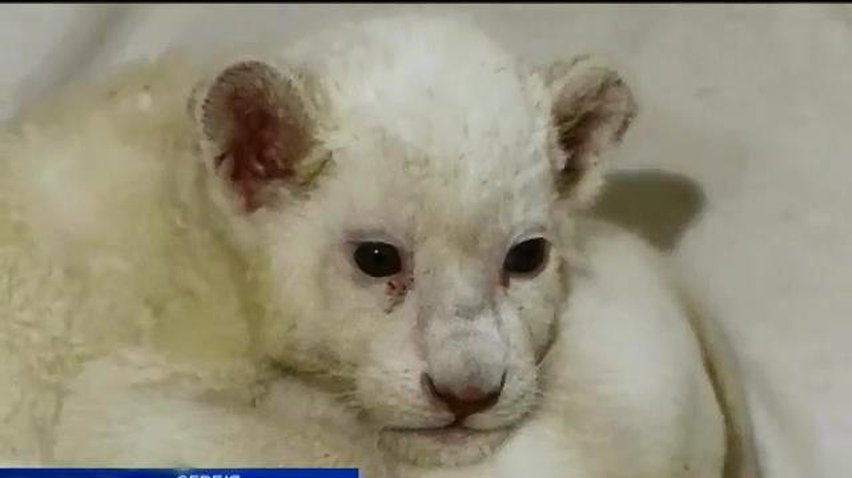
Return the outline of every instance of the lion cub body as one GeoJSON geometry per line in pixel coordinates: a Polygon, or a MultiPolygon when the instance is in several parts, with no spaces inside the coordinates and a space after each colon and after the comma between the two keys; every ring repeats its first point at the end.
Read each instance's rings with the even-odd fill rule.
{"type": "Polygon", "coordinates": [[[0,361],[0,459],[11,464],[113,466],[358,466],[366,476],[438,477],[513,476],[534,470],[539,477],[719,477],[726,458],[726,420],[702,355],[702,345],[652,250],[630,235],[582,218],[580,207],[595,190],[599,153],[623,134],[635,107],[620,81],[605,69],[574,70],[576,61],[537,76],[517,66],[485,36],[449,20],[419,23],[409,19],[375,22],[296,46],[279,60],[293,69],[271,67],[259,60],[241,60],[218,76],[202,66],[169,58],[131,69],[94,85],[69,88],[22,113],[0,137],[0,361]],[[446,412],[419,385],[423,372],[448,380],[486,380],[491,370],[505,370],[503,395],[493,409],[467,418],[468,438],[434,437],[417,430],[449,424],[446,412]],[[337,240],[375,233],[410,249],[411,276],[402,290],[358,276],[337,240]],[[490,271],[493,252],[497,271],[506,247],[526,233],[544,234],[551,243],[550,260],[535,279],[506,278],[490,271]]]}

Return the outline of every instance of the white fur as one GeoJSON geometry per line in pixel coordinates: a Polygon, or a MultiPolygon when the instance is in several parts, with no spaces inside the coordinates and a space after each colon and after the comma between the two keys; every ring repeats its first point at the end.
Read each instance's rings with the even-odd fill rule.
{"type": "Polygon", "coordinates": [[[298,85],[321,146],[311,160],[331,158],[306,196],[286,184],[275,201],[251,215],[239,211],[226,181],[210,168],[211,138],[199,137],[198,110],[219,68],[168,59],[131,69],[101,85],[66,90],[22,115],[0,140],[0,285],[0,381],[9,392],[0,397],[0,458],[19,462],[126,466],[343,465],[363,467],[366,476],[514,476],[535,468],[539,476],[614,477],[719,477],[725,460],[725,422],[703,359],[701,344],[651,251],[630,236],[581,219],[575,201],[556,192],[553,179],[566,154],[555,150],[551,112],[559,98],[543,76],[520,65],[477,29],[456,20],[400,17],[344,27],[262,56],[298,85]],[[453,418],[425,394],[420,379],[424,370],[456,385],[470,379],[475,368],[476,378],[490,382],[506,370],[506,385],[498,405],[464,422],[481,433],[454,440],[388,429],[444,426],[453,418]],[[346,240],[378,238],[398,244],[412,265],[415,284],[400,303],[388,306],[383,283],[359,276],[349,258],[346,240]],[[499,288],[500,265],[508,247],[531,234],[542,234],[554,243],[548,266],[536,277],[499,288]]]}

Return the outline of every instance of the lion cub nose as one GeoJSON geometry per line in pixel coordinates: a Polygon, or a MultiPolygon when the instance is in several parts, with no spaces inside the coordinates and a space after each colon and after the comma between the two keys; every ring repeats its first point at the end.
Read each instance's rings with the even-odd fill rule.
{"type": "Polygon", "coordinates": [[[435,382],[427,373],[423,373],[423,380],[426,391],[445,404],[449,411],[455,415],[457,420],[461,420],[471,415],[491,408],[498,402],[504,386],[506,375],[504,371],[500,383],[488,388],[476,385],[466,385],[454,390],[448,386],[435,382]]]}

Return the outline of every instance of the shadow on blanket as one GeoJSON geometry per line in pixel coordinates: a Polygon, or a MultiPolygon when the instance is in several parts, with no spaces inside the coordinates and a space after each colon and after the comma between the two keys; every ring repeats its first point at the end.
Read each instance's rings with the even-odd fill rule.
{"type": "Polygon", "coordinates": [[[593,215],[614,223],[633,231],[664,251],[670,251],[676,246],[681,236],[698,216],[705,204],[705,195],[699,186],[692,180],[682,175],[656,170],[636,171],[611,173],[607,179],[608,184],[592,210],[593,215]]]}

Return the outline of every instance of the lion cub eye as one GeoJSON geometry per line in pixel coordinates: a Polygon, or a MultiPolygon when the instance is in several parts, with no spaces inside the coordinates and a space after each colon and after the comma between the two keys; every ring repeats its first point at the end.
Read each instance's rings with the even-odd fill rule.
{"type": "Polygon", "coordinates": [[[510,275],[532,276],[541,271],[546,263],[548,258],[550,246],[549,242],[543,238],[539,237],[523,241],[511,247],[504,260],[503,267],[504,272],[510,275]]]}
{"type": "Polygon", "coordinates": [[[392,276],[401,272],[402,266],[402,261],[398,250],[395,246],[381,242],[364,242],[357,245],[353,254],[353,259],[358,268],[364,273],[371,277],[378,278],[382,278],[392,276]]]}

